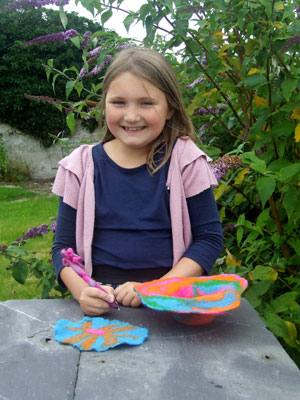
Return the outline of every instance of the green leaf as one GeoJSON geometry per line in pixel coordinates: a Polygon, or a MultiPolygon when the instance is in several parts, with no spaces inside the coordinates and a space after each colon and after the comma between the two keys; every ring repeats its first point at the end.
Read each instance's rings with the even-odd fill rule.
{"type": "Polygon", "coordinates": [[[270,0],[259,0],[259,1],[265,8],[266,13],[269,19],[270,18],[271,18],[272,13],[272,9],[271,2],[270,0]]]}
{"type": "Polygon", "coordinates": [[[112,10],[110,9],[101,14],[101,23],[104,25],[106,21],[110,19],[113,14],[112,10]]]}
{"type": "Polygon", "coordinates": [[[245,21],[245,17],[248,13],[250,11],[246,9],[242,9],[238,11],[237,15],[238,21],[238,25],[241,31],[242,29],[243,31],[245,21]]]}
{"type": "Polygon", "coordinates": [[[216,3],[217,8],[218,8],[225,13],[227,11],[227,7],[224,0],[214,0],[215,5],[216,3]]]}
{"type": "Polygon", "coordinates": [[[278,273],[272,268],[268,266],[259,265],[255,267],[256,268],[252,271],[251,276],[252,280],[256,281],[257,280],[264,280],[273,281],[277,280],[278,273]]]}
{"type": "Polygon", "coordinates": [[[275,180],[271,177],[264,177],[260,178],[256,181],[256,185],[260,198],[262,204],[262,208],[264,208],[266,203],[273,193],[275,189],[276,184],[275,180]]]}
{"type": "Polygon", "coordinates": [[[151,14],[152,8],[153,7],[149,4],[146,4],[142,5],[142,6],[139,11],[140,15],[140,19],[142,20],[146,20],[145,19],[148,14],[151,14]]]}
{"type": "Polygon", "coordinates": [[[286,100],[289,100],[292,93],[297,87],[298,83],[298,79],[288,77],[286,78],[285,78],[281,85],[283,95],[286,100]]]}
{"type": "Polygon", "coordinates": [[[76,81],[67,81],[66,86],[66,96],[67,100],[74,87],[76,83],[76,81]]]}
{"type": "Polygon", "coordinates": [[[252,169],[263,174],[266,172],[266,165],[265,161],[260,159],[256,156],[254,152],[246,152],[241,156],[243,163],[245,163],[249,165],[251,169],[252,169]]]}
{"type": "Polygon", "coordinates": [[[77,82],[75,86],[75,90],[77,91],[78,96],[80,96],[83,89],[83,83],[84,82],[81,81],[77,82]]]}
{"type": "Polygon", "coordinates": [[[300,162],[296,163],[286,167],[280,169],[279,173],[279,177],[278,179],[282,182],[287,182],[291,180],[291,178],[295,177],[300,171],[300,162]]]}
{"type": "Polygon", "coordinates": [[[75,134],[75,117],[73,112],[69,112],[66,119],[67,123],[68,126],[70,130],[73,135],[75,134]]]}
{"type": "Polygon", "coordinates": [[[247,289],[245,293],[245,297],[255,309],[257,307],[261,305],[261,296],[263,295],[269,290],[273,283],[273,281],[256,281],[258,282],[253,282],[253,286],[247,289]]]}
{"type": "Polygon", "coordinates": [[[244,79],[241,83],[243,83],[248,87],[253,90],[257,89],[262,86],[268,83],[264,75],[258,74],[252,74],[244,79]]]}
{"type": "Polygon", "coordinates": [[[147,35],[150,35],[153,29],[153,19],[151,15],[148,15],[146,18],[145,23],[147,35]]]}
{"type": "MultiPolygon", "coordinates": [[[[94,9],[93,0],[80,0],[80,2],[85,9],[88,10],[94,17],[94,9]]],[[[101,11],[101,7],[98,3],[100,2],[95,2],[95,7],[100,11],[101,11]]]]}
{"type": "Polygon", "coordinates": [[[295,208],[300,206],[298,198],[298,191],[296,187],[294,186],[289,186],[284,196],[283,201],[283,206],[286,211],[288,217],[290,220],[292,216],[295,209],[295,208]]]}
{"type": "Polygon", "coordinates": [[[280,337],[282,337],[289,336],[288,329],[284,322],[285,321],[278,316],[278,315],[271,313],[266,313],[263,318],[268,328],[276,335],[280,337]]]}
{"type": "Polygon", "coordinates": [[[13,264],[12,269],[12,275],[14,279],[18,282],[22,284],[24,284],[28,275],[28,267],[27,263],[23,260],[19,260],[19,261],[13,264]]]}
{"type": "Polygon", "coordinates": [[[213,12],[210,16],[210,26],[212,34],[214,34],[216,25],[215,16],[215,15],[213,12]]]}
{"type": "Polygon", "coordinates": [[[276,313],[287,311],[290,309],[292,303],[295,302],[300,293],[296,292],[287,292],[272,300],[270,304],[276,313]]]}
{"type": "Polygon", "coordinates": [[[277,137],[275,138],[282,137],[286,137],[290,135],[294,132],[294,126],[291,122],[287,121],[285,121],[275,125],[270,131],[269,134],[273,137],[277,137]]]}
{"type": "Polygon", "coordinates": [[[22,247],[18,246],[8,246],[6,252],[12,254],[16,256],[24,256],[29,254],[30,252],[31,251],[24,250],[22,247]]]}
{"type": "Polygon", "coordinates": [[[124,20],[123,19],[123,24],[127,32],[129,31],[130,27],[135,20],[135,16],[131,14],[129,14],[129,16],[128,14],[124,20]]]}
{"type": "Polygon", "coordinates": [[[240,225],[237,230],[237,235],[236,233],[237,238],[237,242],[239,246],[241,241],[242,240],[244,231],[242,227],[240,225]]]}
{"type": "Polygon", "coordinates": [[[59,10],[59,14],[61,22],[64,28],[65,29],[66,29],[68,18],[67,20],[67,16],[64,10],[62,2],[60,4],[59,10]]]}
{"type": "Polygon", "coordinates": [[[80,45],[81,45],[79,36],[73,36],[75,37],[71,37],[70,39],[73,44],[79,49],[80,49],[80,45]]]}

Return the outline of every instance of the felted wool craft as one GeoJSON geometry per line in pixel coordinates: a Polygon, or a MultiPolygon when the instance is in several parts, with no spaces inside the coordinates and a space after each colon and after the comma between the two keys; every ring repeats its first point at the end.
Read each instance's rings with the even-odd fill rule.
{"type": "Polygon", "coordinates": [[[115,320],[110,320],[98,317],[94,318],[85,317],[76,323],[65,319],[60,320],[56,323],[54,328],[55,340],[64,344],[70,344],[80,350],[101,352],[117,346],[121,344],[136,345],[141,345],[148,336],[148,329],[132,325],[128,323],[115,320]]]}
{"type": "Polygon", "coordinates": [[[188,278],[176,277],[146,282],[136,286],[135,290],[139,295],[143,304],[147,307],[163,311],[170,311],[176,313],[189,313],[212,314],[216,315],[237,308],[240,304],[240,295],[246,289],[248,284],[247,280],[233,274],[222,274],[218,275],[205,277],[194,277],[188,278]]]}

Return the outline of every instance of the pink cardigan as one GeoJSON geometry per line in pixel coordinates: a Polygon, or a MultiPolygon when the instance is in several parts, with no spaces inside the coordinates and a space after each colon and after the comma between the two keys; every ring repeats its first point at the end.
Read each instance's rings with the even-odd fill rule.
{"type": "MultiPolygon", "coordinates": [[[[170,211],[172,228],[173,248],[173,266],[177,263],[192,242],[191,226],[186,199],[200,193],[213,185],[217,185],[217,181],[208,162],[212,160],[188,138],[179,138],[176,143],[172,152],[166,185],[170,191],[170,211]]],[[[86,272],[91,276],[92,272],[92,256],[91,252],[94,226],[95,209],[94,178],[94,166],[92,156],[93,145],[81,145],[70,154],[59,162],[59,168],[54,183],[52,191],[63,198],[65,203],[77,210],[76,229],[76,245],[78,254],[84,259],[86,272]]]]}

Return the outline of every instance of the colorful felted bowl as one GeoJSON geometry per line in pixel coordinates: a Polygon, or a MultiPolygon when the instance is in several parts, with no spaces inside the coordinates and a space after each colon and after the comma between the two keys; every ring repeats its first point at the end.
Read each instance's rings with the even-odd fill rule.
{"type": "Polygon", "coordinates": [[[236,275],[232,274],[221,274],[213,276],[184,278],[178,277],[168,278],[146,282],[136,286],[135,289],[139,295],[143,304],[150,308],[163,311],[168,311],[174,313],[174,318],[178,321],[186,324],[197,325],[211,322],[215,315],[230,311],[240,306],[240,296],[248,286],[247,280],[236,275]]]}

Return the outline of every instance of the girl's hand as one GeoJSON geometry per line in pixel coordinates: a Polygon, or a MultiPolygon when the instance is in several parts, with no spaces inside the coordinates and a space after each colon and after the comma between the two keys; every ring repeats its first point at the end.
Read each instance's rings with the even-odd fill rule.
{"type": "Polygon", "coordinates": [[[96,288],[90,287],[85,287],[81,292],[80,296],[78,300],[80,305],[81,310],[88,316],[96,316],[105,313],[109,312],[111,308],[107,302],[112,302],[115,300],[114,295],[114,289],[109,286],[102,286],[108,292],[107,294],[96,288]]]}
{"type": "Polygon", "coordinates": [[[136,307],[140,306],[141,302],[140,298],[137,293],[133,290],[136,285],[140,284],[140,282],[126,282],[115,289],[114,293],[117,301],[124,306],[127,306],[136,307]]]}

